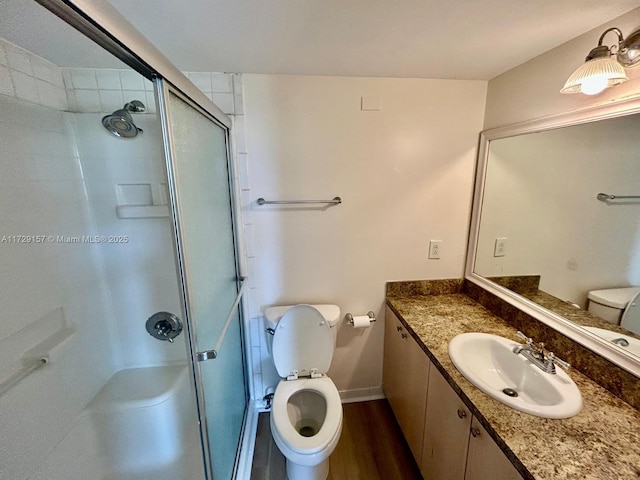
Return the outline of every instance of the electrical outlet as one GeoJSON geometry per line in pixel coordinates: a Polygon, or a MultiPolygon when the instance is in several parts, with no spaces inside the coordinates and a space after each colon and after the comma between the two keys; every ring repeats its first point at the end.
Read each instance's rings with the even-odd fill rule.
{"type": "Polygon", "coordinates": [[[494,251],[494,257],[502,257],[506,256],[506,247],[508,238],[500,237],[500,238],[496,238],[495,242],[494,251]]]}
{"type": "Polygon", "coordinates": [[[443,242],[440,240],[430,240],[429,245],[429,249],[428,258],[431,259],[440,259],[441,251],[443,242]]]}

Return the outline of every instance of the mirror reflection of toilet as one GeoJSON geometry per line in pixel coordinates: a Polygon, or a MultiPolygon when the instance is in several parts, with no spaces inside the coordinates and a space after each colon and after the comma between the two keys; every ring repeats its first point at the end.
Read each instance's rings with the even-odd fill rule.
{"type": "Polygon", "coordinates": [[[336,386],[326,374],[330,366],[335,346],[336,328],[341,313],[337,305],[296,305],[272,307],[265,309],[265,316],[274,332],[271,347],[272,358],[281,379],[275,391],[270,419],[272,437],[286,459],[287,479],[292,480],[326,480],[329,472],[329,457],[337,445],[342,429],[343,411],[340,397],[336,386]]]}
{"type": "Polygon", "coordinates": [[[640,287],[626,287],[619,288],[596,290],[588,292],[588,311],[613,324],[619,325],[633,333],[640,334],[640,287]]]}

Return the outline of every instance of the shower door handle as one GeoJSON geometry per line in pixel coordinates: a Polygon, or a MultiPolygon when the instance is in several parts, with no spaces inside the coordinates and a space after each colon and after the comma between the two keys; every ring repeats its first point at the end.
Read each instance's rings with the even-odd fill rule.
{"type": "Polygon", "coordinates": [[[195,355],[197,361],[199,362],[206,361],[211,359],[215,359],[217,356],[217,352],[214,350],[207,350],[205,351],[197,352],[195,355]]]}
{"type": "Polygon", "coordinates": [[[195,359],[199,362],[205,361],[217,358],[220,348],[222,344],[228,328],[241,299],[248,285],[247,277],[240,277],[240,285],[241,285],[234,302],[217,341],[214,348],[210,350],[206,350],[195,353],[195,359]]]}

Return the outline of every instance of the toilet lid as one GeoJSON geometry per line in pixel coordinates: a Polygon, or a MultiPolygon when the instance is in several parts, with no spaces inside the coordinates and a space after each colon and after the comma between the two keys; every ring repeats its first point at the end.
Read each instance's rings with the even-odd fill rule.
{"type": "Polygon", "coordinates": [[[279,375],[284,378],[291,375],[297,370],[299,376],[309,376],[312,369],[317,369],[318,373],[326,373],[330,366],[334,350],[333,339],[329,325],[323,316],[314,308],[308,305],[296,305],[287,311],[277,325],[273,339],[273,360],[279,375]]]}
{"type": "Polygon", "coordinates": [[[620,325],[630,331],[640,336],[640,292],[638,292],[635,297],[631,299],[621,319],[620,325]]]}

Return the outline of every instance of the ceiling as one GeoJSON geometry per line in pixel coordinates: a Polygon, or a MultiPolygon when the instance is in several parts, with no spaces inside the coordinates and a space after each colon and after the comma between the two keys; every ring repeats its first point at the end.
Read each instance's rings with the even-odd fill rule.
{"type": "MultiPolygon", "coordinates": [[[[108,0],[181,70],[295,74],[403,77],[488,80],[548,50],[639,6],[637,0],[272,0],[108,0]]],[[[588,52],[577,52],[579,58],[588,52]]]]}
{"type": "MultiPolygon", "coordinates": [[[[542,53],[637,7],[637,0],[109,0],[126,18],[181,70],[255,73],[329,75],[488,80],[542,53]]],[[[52,21],[52,15],[32,0],[0,0],[2,11],[0,18],[0,36],[64,67],[123,67],[121,63],[60,20],[52,21]]],[[[579,59],[588,52],[576,52],[579,59]]]]}

